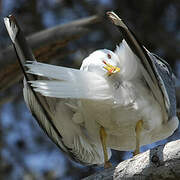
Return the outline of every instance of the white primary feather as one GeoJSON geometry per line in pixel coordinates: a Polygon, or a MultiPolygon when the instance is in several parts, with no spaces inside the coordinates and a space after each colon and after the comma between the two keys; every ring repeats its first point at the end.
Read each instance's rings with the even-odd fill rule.
{"type": "Polygon", "coordinates": [[[32,86],[36,92],[40,92],[42,95],[50,97],[63,98],[89,99],[100,100],[110,99],[112,97],[110,93],[109,92],[109,87],[107,83],[99,82],[95,80],[96,81],[90,81],[88,78],[86,82],[77,82],[69,81],[71,82],[61,81],[55,81],[51,80],[51,81],[46,80],[30,81],[30,82],[32,86]],[[87,82],[87,86],[86,84],[87,82]]]}
{"type": "Polygon", "coordinates": [[[88,72],[84,72],[76,69],[60,67],[41,63],[35,62],[25,65],[30,69],[26,72],[49,78],[53,78],[49,80],[45,80],[31,81],[30,82],[35,91],[40,92],[42,95],[50,97],[63,98],[76,98],[100,100],[111,99],[112,97],[110,89],[106,79],[104,77],[97,75],[99,74],[88,72]]]}
{"type": "MultiPolygon", "coordinates": [[[[27,73],[34,74],[40,76],[46,77],[59,80],[67,80],[65,81],[71,80],[69,81],[77,80],[77,78],[82,78],[82,75],[85,76],[87,75],[77,69],[68,68],[59,66],[51,65],[34,61],[33,62],[29,61],[27,61],[26,67],[30,68],[29,69],[27,72],[27,73]]],[[[82,79],[79,79],[80,80],[82,79]]]]}

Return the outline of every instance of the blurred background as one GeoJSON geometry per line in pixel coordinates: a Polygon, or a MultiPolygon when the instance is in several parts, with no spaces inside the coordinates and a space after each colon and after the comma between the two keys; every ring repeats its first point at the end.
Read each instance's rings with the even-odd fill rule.
{"type": "MultiPolygon", "coordinates": [[[[49,63],[71,67],[79,68],[83,59],[90,53],[97,49],[105,48],[114,50],[117,44],[121,42],[122,36],[112,24],[103,16],[107,10],[114,10],[128,25],[146,47],[146,48],[164,58],[171,65],[176,76],[180,77],[180,0],[122,0],[120,1],[112,0],[34,0],[0,0],[0,79],[1,83],[0,90],[0,179],[25,180],[43,179],[52,180],[56,179],[71,180],[78,180],[104,168],[92,166],[85,167],[73,162],[67,157],[51,142],[40,128],[25,105],[22,94],[22,76],[14,54],[10,57],[13,52],[9,50],[10,40],[3,24],[3,18],[11,13],[15,15],[26,36],[45,29],[50,28],[76,20],[94,15],[101,17],[98,22],[92,23],[87,32],[73,39],[68,40],[68,43],[61,44],[61,46],[57,45],[53,55],[45,56],[36,54],[38,60],[45,60],[49,63]]],[[[113,151],[113,155],[111,162],[115,165],[123,160],[132,156],[132,152],[121,152],[113,151]]],[[[166,143],[168,141],[178,139],[180,134],[178,129],[174,135],[165,140],[141,148],[142,152],[157,145],[166,143]]],[[[178,107],[179,109],[180,96],[178,94],[178,107]]],[[[47,50],[43,53],[47,54],[47,50]]]]}

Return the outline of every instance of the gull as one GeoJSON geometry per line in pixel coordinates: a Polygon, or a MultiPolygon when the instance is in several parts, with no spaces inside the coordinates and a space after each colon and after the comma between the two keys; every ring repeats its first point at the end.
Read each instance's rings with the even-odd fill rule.
{"type": "Polygon", "coordinates": [[[120,45],[116,47],[115,51],[105,49],[97,50],[84,59],[80,69],[69,68],[37,62],[32,53],[24,37],[23,33],[17,23],[14,16],[10,15],[4,19],[7,30],[11,39],[24,75],[24,87],[23,91],[25,101],[29,109],[41,127],[55,144],[65,153],[74,160],[85,165],[94,164],[104,164],[105,169],[111,166],[109,160],[111,156],[111,149],[123,151],[134,150],[134,155],[140,154],[140,147],[166,138],[171,135],[177,128],[179,122],[176,113],[175,80],[171,69],[168,63],[156,55],[148,51],[140,42],[134,34],[114,12],[108,12],[107,14],[110,20],[118,27],[124,38],[120,45]]]}

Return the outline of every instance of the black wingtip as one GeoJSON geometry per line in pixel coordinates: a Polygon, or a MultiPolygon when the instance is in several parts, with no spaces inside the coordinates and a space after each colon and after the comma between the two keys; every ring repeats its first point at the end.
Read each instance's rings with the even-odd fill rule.
{"type": "Polygon", "coordinates": [[[119,26],[125,29],[129,29],[128,28],[124,23],[120,17],[115,13],[113,11],[109,11],[107,12],[106,13],[106,14],[108,17],[112,22],[114,24],[117,26],[119,26]]]}
{"type": "Polygon", "coordinates": [[[7,16],[4,18],[4,21],[7,20],[11,23],[9,24],[16,24],[17,26],[17,22],[16,19],[14,15],[11,14],[7,16]]]}
{"type": "Polygon", "coordinates": [[[15,42],[15,39],[17,34],[19,30],[19,28],[17,24],[16,19],[14,16],[15,15],[10,15],[6,17],[5,16],[4,21],[5,25],[9,35],[13,43],[15,42]]]}

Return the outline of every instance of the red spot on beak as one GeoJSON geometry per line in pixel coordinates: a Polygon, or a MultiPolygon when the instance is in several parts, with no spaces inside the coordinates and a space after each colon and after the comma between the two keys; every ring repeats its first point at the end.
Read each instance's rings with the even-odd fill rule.
{"type": "Polygon", "coordinates": [[[103,59],[103,63],[107,65],[106,61],[104,60],[103,59]]]}

